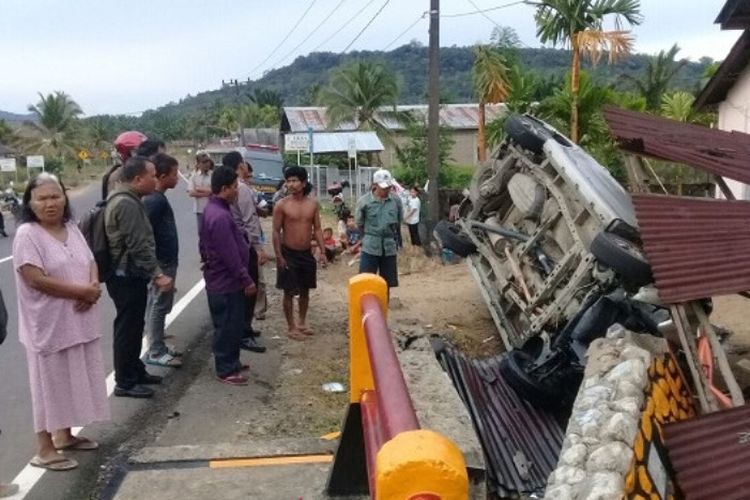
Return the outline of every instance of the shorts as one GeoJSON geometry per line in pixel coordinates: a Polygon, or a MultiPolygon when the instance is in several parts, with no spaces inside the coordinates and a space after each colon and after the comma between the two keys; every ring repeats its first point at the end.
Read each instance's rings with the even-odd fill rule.
{"type": "Polygon", "coordinates": [[[389,288],[398,287],[397,259],[396,255],[390,256],[377,256],[361,251],[359,273],[368,273],[379,274],[386,282],[389,288]]]}
{"type": "Polygon", "coordinates": [[[316,284],[317,264],[311,252],[311,249],[303,250],[297,250],[291,249],[282,245],[281,250],[282,255],[287,263],[287,269],[277,268],[277,276],[276,287],[284,291],[297,293],[301,290],[312,289],[316,289],[316,284]]]}

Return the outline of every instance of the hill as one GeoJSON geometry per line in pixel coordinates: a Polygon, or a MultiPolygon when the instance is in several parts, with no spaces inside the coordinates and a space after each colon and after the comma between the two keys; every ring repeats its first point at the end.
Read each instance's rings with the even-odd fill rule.
{"type": "Polygon", "coordinates": [[[33,118],[33,114],[19,114],[0,110],[0,119],[5,121],[11,125],[21,125],[24,121],[28,121],[33,118]]]}
{"type": "MultiPolygon", "coordinates": [[[[181,99],[178,103],[171,103],[158,109],[179,114],[196,112],[204,110],[220,101],[228,103],[235,102],[239,96],[255,89],[273,90],[282,97],[285,105],[312,105],[315,87],[327,84],[332,69],[356,59],[379,60],[388,65],[399,77],[401,92],[400,103],[405,104],[426,103],[428,48],[417,43],[410,43],[388,52],[376,51],[359,51],[343,54],[324,52],[316,52],[296,58],[290,65],[267,72],[263,77],[255,81],[241,82],[239,88],[228,86],[181,99]]],[[[459,103],[473,101],[471,70],[474,57],[471,47],[453,47],[441,47],[441,92],[445,101],[459,103]]],[[[561,80],[569,69],[571,54],[566,50],[546,48],[523,48],[518,50],[519,60],[523,62],[524,69],[532,71],[547,79],[561,80]]],[[[584,68],[591,71],[596,81],[624,90],[629,88],[620,76],[626,74],[636,76],[642,73],[651,56],[636,54],[614,65],[602,63],[594,67],[584,63],[584,68]]],[[[678,73],[673,82],[674,88],[696,91],[705,67],[712,62],[708,57],[698,63],[690,62],[678,73]]]]}

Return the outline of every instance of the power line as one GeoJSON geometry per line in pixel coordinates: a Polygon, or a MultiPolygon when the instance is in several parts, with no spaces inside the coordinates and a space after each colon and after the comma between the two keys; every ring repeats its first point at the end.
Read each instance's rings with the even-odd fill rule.
{"type": "Polygon", "coordinates": [[[440,17],[445,18],[461,17],[466,16],[479,14],[483,14],[486,18],[495,24],[497,24],[496,22],[484,14],[484,13],[502,9],[512,6],[526,3],[526,0],[521,0],[485,9],[479,9],[474,2],[471,2],[475,9],[474,11],[452,14],[441,14],[440,17]]]}
{"type": "Polygon", "coordinates": [[[315,4],[317,0],[312,0],[310,4],[297,21],[282,40],[269,54],[264,60],[253,68],[250,72],[251,75],[258,69],[264,65],[276,52],[288,39],[299,25],[315,4]]]}
{"type": "Polygon", "coordinates": [[[411,24],[384,48],[383,51],[387,50],[407,33],[422,20],[423,20],[429,12],[426,11],[421,15],[411,24]]]}
{"type": "Polygon", "coordinates": [[[310,52],[314,52],[327,43],[333,38],[341,32],[344,28],[348,27],[351,22],[355,19],[376,0],[369,0],[367,4],[358,11],[349,19],[335,32],[311,50],[310,52]]]}
{"type": "Polygon", "coordinates": [[[330,19],[334,13],[336,13],[341,6],[346,0],[340,0],[338,3],[328,14],[316,27],[312,29],[310,33],[297,45],[281,58],[271,65],[272,68],[275,67],[294,53],[316,33],[317,33],[318,29],[330,19]]]}
{"type": "Polygon", "coordinates": [[[349,44],[340,52],[345,53],[359,38],[364,32],[372,23],[379,15],[388,4],[391,0],[386,0],[377,12],[373,16],[368,22],[349,44]]]}

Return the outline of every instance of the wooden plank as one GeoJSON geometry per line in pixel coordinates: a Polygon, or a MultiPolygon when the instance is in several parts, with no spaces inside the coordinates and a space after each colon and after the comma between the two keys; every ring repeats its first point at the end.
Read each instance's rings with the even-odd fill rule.
{"type": "Polygon", "coordinates": [[[682,305],[671,305],[670,309],[678,334],[691,374],[702,412],[706,413],[718,410],[718,405],[712,395],[706,393],[707,382],[702,372],[698,368],[696,364],[698,359],[696,346],[692,341],[692,337],[689,333],[691,329],[682,305]]]}

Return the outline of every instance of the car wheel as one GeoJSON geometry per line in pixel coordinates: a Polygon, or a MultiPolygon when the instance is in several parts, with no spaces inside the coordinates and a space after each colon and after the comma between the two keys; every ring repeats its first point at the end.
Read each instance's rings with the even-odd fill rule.
{"type": "Polygon", "coordinates": [[[513,350],[506,353],[498,367],[506,383],[523,399],[536,406],[547,408],[552,408],[557,406],[559,395],[544,386],[538,382],[527,373],[527,367],[533,363],[533,358],[528,354],[521,350],[513,350]]]}
{"type": "Polygon", "coordinates": [[[591,244],[590,251],[599,262],[613,270],[627,281],[636,286],[641,286],[651,283],[653,279],[651,267],[644,255],[636,244],[620,236],[609,232],[602,232],[595,237],[591,244]]]}
{"type": "Polygon", "coordinates": [[[449,222],[445,220],[441,220],[437,224],[434,229],[437,239],[439,239],[443,247],[448,249],[462,257],[466,257],[471,254],[476,252],[476,247],[469,237],[469,236],[462,232],[461,228],[455,224],[449,222]]]}
{"type": "Polygon", "coordinates": [[[546,129],[536,120],[528,116],[513,115],[508,118],[505,123],[505,131],[516,143],[525,149],[537,154],[541,154],[543,150],[543,145],[548,139],[552,137],[551,133],[546,129]]]}

